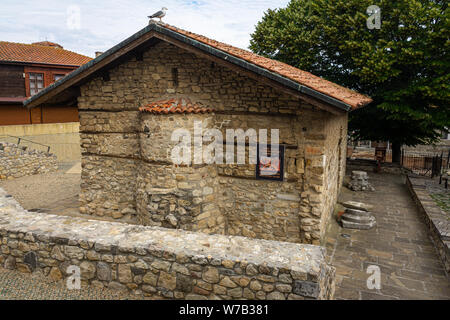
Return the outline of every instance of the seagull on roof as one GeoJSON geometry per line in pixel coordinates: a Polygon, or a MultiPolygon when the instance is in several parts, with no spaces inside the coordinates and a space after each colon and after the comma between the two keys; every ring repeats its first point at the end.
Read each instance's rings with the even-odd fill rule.
{"type": "Polygon", "coordinates": [[[166,15],[166,11],[169,10],[165,7],[164,7],[159,11],[150,16],[147,17],[151,19],[155,18],[159,18],[161,23],[162,21],[161,19],[166,15]]]}

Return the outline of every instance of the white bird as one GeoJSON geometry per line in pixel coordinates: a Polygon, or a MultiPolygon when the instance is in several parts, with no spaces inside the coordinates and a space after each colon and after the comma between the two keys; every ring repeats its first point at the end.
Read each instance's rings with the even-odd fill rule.
{"type": "Polygon", "coordinates": [[[161,23],[162,21],[161,19],[166,15],[166,11],[169,10],[165,7],[163,7],[162,10],[159,11],[150,16],[147,17],[151,19],[155,18],[159,18],[161,23]]]}

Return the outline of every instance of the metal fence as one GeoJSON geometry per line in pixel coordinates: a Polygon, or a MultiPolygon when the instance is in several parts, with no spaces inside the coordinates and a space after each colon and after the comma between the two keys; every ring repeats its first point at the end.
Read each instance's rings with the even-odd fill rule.
{"type": "MultiPolygon", "coordinates": [[[[434,151],[436,152],[417,150],[409,150],[401,149],[401,165],[416,174],[424,176],[433,177],[439,176],[443,172],[449,170],[450,160],[450,149],[443,151],[434,151]]],[[[347,157],[354,159],[378,160],[381,158],[377,158],[377,148],[375,148],[364,146],[357,146],[349,145],[347,151],[347,157]]],[[[384,149],[382,153],[381,162],[384,163],[392,163],[392,149],[384,149]]]]}
{"type": "Polygon", "coordinates": [[[406,168],[411,170],[413,173],[424,176],[434,177],[440,175],[444,169],[445,170],[449,167],[450,151],[438,153],[414,152],[402,150],[401,161],[401,165],[406,168]]]}
{"type": "Polygon", "coordinates": [[[14,143],[20,146],[27,147],[25,148],[33,149],[41,151],[46,151],[44,152],[50,153],[50,151],[51,147],[47,145],[32,141],[25,138],[16,136],[8,135],[1,135],[0,137],[0,141],[12,143],[14,143]]]}

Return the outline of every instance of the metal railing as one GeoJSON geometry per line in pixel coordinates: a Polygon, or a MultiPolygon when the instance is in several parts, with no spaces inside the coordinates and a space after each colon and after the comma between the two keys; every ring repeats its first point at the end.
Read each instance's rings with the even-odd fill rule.
{"type": "Polygon", "coordinates": [[[440,152],[414,152],[402,150],[401,161],[402,166],[411,170],[415,173],[421,175],[426,176],[435,177],[441,174],[443,170],[449,166],[450,150],[447,152],[442,151],[440,152]]]}
{"type": "MultiPolygon", "coordinates": [[[[15,144],[20,145],[21,141],[25,141],[34,145],[38,145],[47,149],[46,152],[49,153],[51,148],[50,146],[33,141],[25,138],[16,136],[8,135],[1,135],[0,138],[0,142],[4,137],[9,138],[17,139],[17,143],[15,144]]],[[[28,148],[30,146],[24,146],[28,148]]],[[[4,141],[7,142],[9,141],[4,141]]]]}

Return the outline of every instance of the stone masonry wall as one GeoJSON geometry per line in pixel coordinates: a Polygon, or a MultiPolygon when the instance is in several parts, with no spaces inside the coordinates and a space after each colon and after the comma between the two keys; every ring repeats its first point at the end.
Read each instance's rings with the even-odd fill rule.
{"type": "Polygon", "coordinates": [[[346,115],[339,117],[318,109],[292,96],[164,42],[160,42],[144,53],[142,61],[137,61],[134,57],[109,71],[109,82],[98,76],[81,87],[81,95],[78,99],[82,152],[82,182],[80,200],[82,213],[106,215],[121,219],[133,219],[139,223],[215,233],[220,233],[319,244],[339,189],[338,175],[345,167],[345,162],[339,163],[338,137],[346,135],[346,115]],[[285,156],[285,180],[281,182],[255,180],[255,165],[225,165],[197,167],[190,174],[191,169],[173,166],[168,157],[171,131],[184,125],[189,127],[194,119],[211,120],[210,126],[222,130],[229,128],[280,129],[280,141],[287,145],[285,156]],[[138,107],[164,98],[184,96],[216,110],[215,115],[155,115],[139,114],[138,107]],[[200,202],[192,206],[192,212],[205,211],[199,214],[201,226],[196,229],[194,215],[179,215],[187,208],[179,203],[181,194],[200,202]],[[152,199],[162,199],[164,210],[152,199]],[[197,178],[205,173],[208,179],[197,178]]]}
{"type": "Polygon", "coordinates": [[[55,155],[40,151],[34,150],[29,150],[16,144],[4,142],[0,142],[0,180],[12,179],[30,175],[45,173],[57,170],[57,160],[55,155]]]}
{"type": "MultiPolygon", "coordinates": [[[[273,115],[217,115],[216,126],[220,128],[225,138],[227,129],[255,129],[257,133],[262,129],[268,129],[268,143],[270,143],[270,129],[279,129],[281,144],[289,145],[294,148],[285,150],[285,173],[283,182],[255,179],[256,165],[248,163],[249,147],[245,149],[246,164],[229,165],[229,164],[218,165],[219,182],[221,191],[219,195],[221,199],[220,204],[221,210],[226,214],[227,224],[226,233],[232,235],[243,235],[249,237],[294,242],[302,242],[302,231],[300,227],[299,207],[300,195],[302,188],[303,176],[297,171],[297,165],[301,167],[303,160],[299,155],[298,145],[300,141],[301,122],[296,114],[273,115]]],[[[234,154],[238,155],[237,146],[234,146],[234,154]]]]}
{"type": "Polygon", "coordinates": [[[0,263],[6,268],[28,273],[40,272],[55,281],[68,279],[68,266],[76,266],[80,268],[82,286],[106,287],[116,290],[129,290],[138,295],[176,299],[333,299],[335,280],[335,269],[325,262],[325,249],[318,246],[199,233],[153,227],[136,226],[127,224],[29,212],[23,210],[17,202],[0,188],[0,263]]]}
{"type": "Polygon", "coordinates": [[[323,207],[320,226],[320,236],[322,240],[327,224],[332,216],[337,198],[345,176],[347,136],[347,129],[348,119],[346,115],[340,117],[334,116],[327,119],[324,155],[318,159],[323,161],[323,156],[325,156],[326,167],[323,173],[323,207]]]}
{"type": "MultiPolygon", "coordinates": [[[[138,188],[137,193],[138,197],[137,210],[140,218],[139,222],[145,225],[162,226],[187,230],[223,234],[225,230],[225,220],[223,214],[219,210],[216,196],[218,192],[217,171],[214,165],[203,164],[181,165],[175,165],[172,160],[171,153],[177,142],[171,140],[172,132],[177,129],[183,129],[188,130],[191,136],[191,149],[194,144],[194,124],[201,121],[204,130],[212,126],[213,115],[180,114],[172,115],[157,115],[142,113],[141,120],[140,146],[142,161],[138,176],[138,188]]],[[[193,163],[193,154],[190,159],[193,163]]]]}

